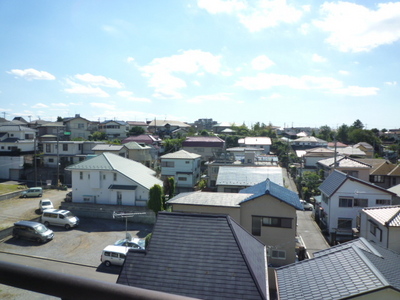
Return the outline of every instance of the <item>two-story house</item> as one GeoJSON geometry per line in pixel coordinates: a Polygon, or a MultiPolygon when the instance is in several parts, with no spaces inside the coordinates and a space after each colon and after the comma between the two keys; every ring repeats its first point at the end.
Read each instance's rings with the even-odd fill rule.
{"type": "Polygon", "coordinates": [[[365,163],[356,159],[351,158],[347,156],[338,156],[329,158],[318,161],[316,165],[318,170],[324,170],[324,178],[328,177],[330,173],[332,173],[335,169],[347,174],[365,181],[369,181],[369,174],[371,170],[372,166],[365,163]]]}
{"type": "Polygon", "coordinates": [[[186,123],[180,121],[172,120],[154,120],[148,124],[148,131],[155,134],[161,136],[159,137],[171,136],[175,130],[182,129],[189,129],[191,126],[186,123]]]}
{"type": "Polygon", "coordinates": [[[72,202],[83,203],[89,203],[140,206],[147,206],[150,188],[157,184],[162,186],[163,182],[155,177],[156,172],[137,162],[111,153],[104,153],[100,155],[70,166],[65,169],[72,172],[72,191],[73,195],[72,202]]]}
{"type": "Polygon", "coordinates": [[[160,157],[161,163],[161,179],[164,180],[169,177],[174,177],[176,184],[176,192],[192,191],[195,185],[199,182],[200,178],[200,174],[201,156],[197,154],[191,153],[184,150],[180,150],[175,152],[164,155],[160,157]]]}
{"type": "Polygon", "coordinates": [[[126,147],[127,151],[127,158],[134,160],[143,164],[147,166],[147,167],[151,167],[153,165],[153,161],[151,153],[152,148],[149,146],[142,144],[141,146],[139,143],[133,142],[127,142],[129,143],[124,143],[123,146],[126,147]]]}
{"type": "Polygon", "coordinates": [[[250,148],[263,149],[264,154],[269,154],[271,145],[272,145],[271,138],[267,137],[244,137],[246,138],[239,139],[238,142],[239,146],[250,148]]]}
{"type": "Polygon", "coordinates": [[[225,149],[225,141],[220,138],[216,136],[189,136],[191,137],[186,137],[185,141],[183,141],[182,145],[182,149],[188,152],[197,154],[201,155],[202,162],[208,161],[214,158],[225,149]]]}
{"type": "Polygon", "coordinates": [[[297,221],[296,210],[304,210],[297,194],[267,179],[251,187],[241,190],[240,193],[223,193],[201,192],[181,193],[176,196],[167,202],[175,212],[205,213],[228,214],[234,219],[243,227],[254,236],[267,245],[268,251],[268,261],[271,266],[280,266],[295,262],[296,256],[295,250],[296,244],[295,242],[297,221]]]}
{"type": "Polygon", "coordinates": [[[355,177],[349,175],[335,169],[322,183],[319,188],[321,192],[321,210],[317,210],[320,214],[320,220],[330,236],[331,242],[333,244],[338,241],[351,239],[353,234],[352,229],[357,227],[357,218],[361,210],[365,207],[376,207],[390,205],[392,204],[392,198],[395,194],[385,189],[355,177]]]}
{"type": "Polygon", "coordinates": [[[125,145],[121,145],[107,144],[102,143],[94,146],[92,150],[94,151],[95,155],[99,155],[103,153],[112,153],[123,157],[127,157],[128,155],[128,149],[125,145]]]}
{"type": "Polygon", "coordinates": [[[83,139],[88,140],[91,133],[90,125],[91,123],[90,121],[86,119],[81,117],[80,114],[76,114],[75,117],[71,117],[65,118],[63,119],[63,123],[65,126],[66,133],[67,132],[71,133],[70,134],[69,136],[71,140],[78,138],[82,138],[83,139]]]}
{"type": "Polygon", "coordinates": [[[100,123],[98,129],[100,132],[104,132],[106,135],[108,139],[122,139],[126,138],[128,130],[130,129],[128,124],[124,121],[112,120],[107,120],[100,123]]]}
{"type": "Polygon", "coordinates": [[[153,160],[159,159],[158,158],[158,153],[159,155],[162,140],[158,137],[148,134],[142,134],[144,135],[134,136],[130,136],[124,139],[123,139],[121,143],[124,144],[131,142],[135,142],[141,145],[151,147],[151,148],[150,152],[153,160]]]}
{"type": "Polygon", "coordinates": [[[328,142],[324,140],[317,138],[313,136],[307,136],[309,137],[304,137],[298,138],[292,141],[291,142],[292,147],[295,149],[307,149],[321,147],[327,148],[328,142]]]}
{"type": "Polygon", "coordinates": [[[398,253],[400,253],[400,205],[392,205],[394,206],[368,207],[361,210],[360,217],[360,224],[359,235],[370,241],[372,241],[381,246],[389,249],[398,253]]]}

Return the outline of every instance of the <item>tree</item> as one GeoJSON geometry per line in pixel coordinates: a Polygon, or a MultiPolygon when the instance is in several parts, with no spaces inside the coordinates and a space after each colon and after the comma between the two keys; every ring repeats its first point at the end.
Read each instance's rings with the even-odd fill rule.
{"type": "Polygon", "coordinates": [[[138,126],[133,126],[135,127],[132,127],[129,131],[127,135],[130,136],[137,136],[142,134],[146,132],[145,131],[142,127],[138,126]]]}
{"type": "Polygon", "coordinates": [[[363,123],[358,119],[352,124],[351,128],[354,129],[363,129],[364,127],[363,123]]]}
{"type": "Polygon", "coordinates": [[[95,131],[97,132],[95,132],[91,135],[90,140],[99,141],[101,141],[106,140],[106,136],[105,132],[95,131]]]}
{"type": "Polygon", "coordinates": [[[181,139],[167,139],[163,140],[164,153],[168,153],[177,151],[182,148],[182,144],[184,140],[184,138],[179,138],[181,139]]]}
{"type": "MultiPolygon", "coordinates": [[[[165,179],[163,183],[163,188],[164,196],[167,196],[168,194],[168,199],[172,199],[175,194],[175,181],[174,177],[169,177],[165,179]]],[[[165,201],[166,197],[164,197],[164,208],[165,206],[165,201]]]]}
{"type": "Polygon", "coordinates": [[[339,141],[345,144],[348,144],[349,142],[349,136],[348,138],[349,132],[349,127],[345,124],[343,124],[338,128],[336,137],[337,141],[339,141]]]}
{"type": "Polygon", "coordinates": [[[160,185],[156,184],[151,188],[150,189],[149,193],[148,208],[154,211],[157,216],[158,212],[163,210],[163,205],[162,196],[163,198],[162,188],[160,185]]]}
{"type": "Polygon", "coordinates": [[[326,125],[322,126],[321,126],[319,130],[319,135],[318,133],[317,137],[323,140],[328,141],[328,142],[333,140],[333,133],[330,127],[326,125]]]}
{"type": "Polygon", "coordinates": [[[319,194],[319,192],[318,188],[321,182],[320,176],[316,173],[311,171],[305,171],[299,179],[301,188],[302,196],[303,200],[309,200],[310,197],[319,194]]]}
{"type": "Polygon", "coordinates": [[[58,115],[56,123],[57,122],[63,122],[63,119],[60,115],[59,117],[58,115]]]}

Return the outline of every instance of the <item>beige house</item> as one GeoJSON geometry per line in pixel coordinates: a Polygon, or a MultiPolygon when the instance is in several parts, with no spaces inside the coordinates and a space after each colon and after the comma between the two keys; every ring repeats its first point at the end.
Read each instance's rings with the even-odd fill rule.
{"type": "Polygon", "coordinates": [[[75,117],[65,118],[63,119],[63,123],[65,126],[65,131],[71,133],[69,137],[71,140],[77,138],[81,138],[87,140],[88,140],[91,133],[90,128],[91,121],[87,120],[88,119],[83,118],[78,114],[76,114],[75,117]]]}
{"type": "Polygon", "coordinates": [[[222,193],[200,192],[183,193],[178,195],[167,202],[175,212],[226,214],[230,215],[236,221],[254,236],[267,245],[268,249],[268,263],[273,267],[286,265],[295,262],[296,256],[295,247],[296,227],[297,221],[296,210],[304,210],[297,194],[273,182],[268,179],[251,187],[245,189],[238,193],[222,193]]]}
{"type": "Polygon", "coordinates": [[[389,249],[398,253],[400,253],[400,205],[392,205],[394,206],[374,207],[368,207],[361,210],[360,217],[360,236],[381,246],[389,249]]]}
{"type": "Polygon", "coordinates": [[[152,148],[150,146],[142,145],[139,144],[135,142],[129,142],[122,145],[127,148],[127,158],[141,163],[149,167],[152,165],[152,159],[151,152],[152,148]]]}
{"type": "Polygon", "coordinates": [[[350,175],[357,178],[365,181],[369,181],[370,173],[372,166],[359,160],[355,159],[345,156],[337,156],[336,158],[334,157],[321,160],[317,162],[317,169],[321,169],[324,170],[324,178],[327,178],[334,170],[338,170],[342,172],[350,175]]]}

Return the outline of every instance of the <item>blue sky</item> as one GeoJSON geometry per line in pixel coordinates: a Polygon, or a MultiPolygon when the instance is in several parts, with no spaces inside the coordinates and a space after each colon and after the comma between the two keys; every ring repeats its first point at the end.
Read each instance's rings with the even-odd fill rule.
{"type": "Polygon", "coordinates": [[[114,119],[128,121],[143,121],[157,119],[168,119],[192,122],[200,118],[211,118],[219,122],[246,123],[249,127],[257,121],[278,126],[337,127],[343,124],[350,125],[359,118],[368,129],[399,128],[400,22],[400,2],[347,1],[339,2],[310,1],[173,0],[138,1],[134,0],[94,1],[59,0],[49,1],[1,0],[0,5],[1,46],[0,65],[0,116],[10,120],[17,116],[22,116],[29,120],[41,119],[55,121],[57,116],[68,117],[78,114],[90,120],[114,119]]]}

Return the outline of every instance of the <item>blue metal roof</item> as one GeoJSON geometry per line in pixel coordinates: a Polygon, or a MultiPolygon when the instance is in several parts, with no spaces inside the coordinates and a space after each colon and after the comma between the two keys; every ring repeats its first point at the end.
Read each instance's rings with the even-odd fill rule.
{"type": "Polygon", "coordinates": [[[270,195],[290,205],[299,210],[304,210],[299,198],[298,194],[267,179],[267,180],[259,183],[255,185],[244,189],[239,192],[241,193],[254,194],[243,201],[242,203],[259,197],[265,195],[270,195]]]}

